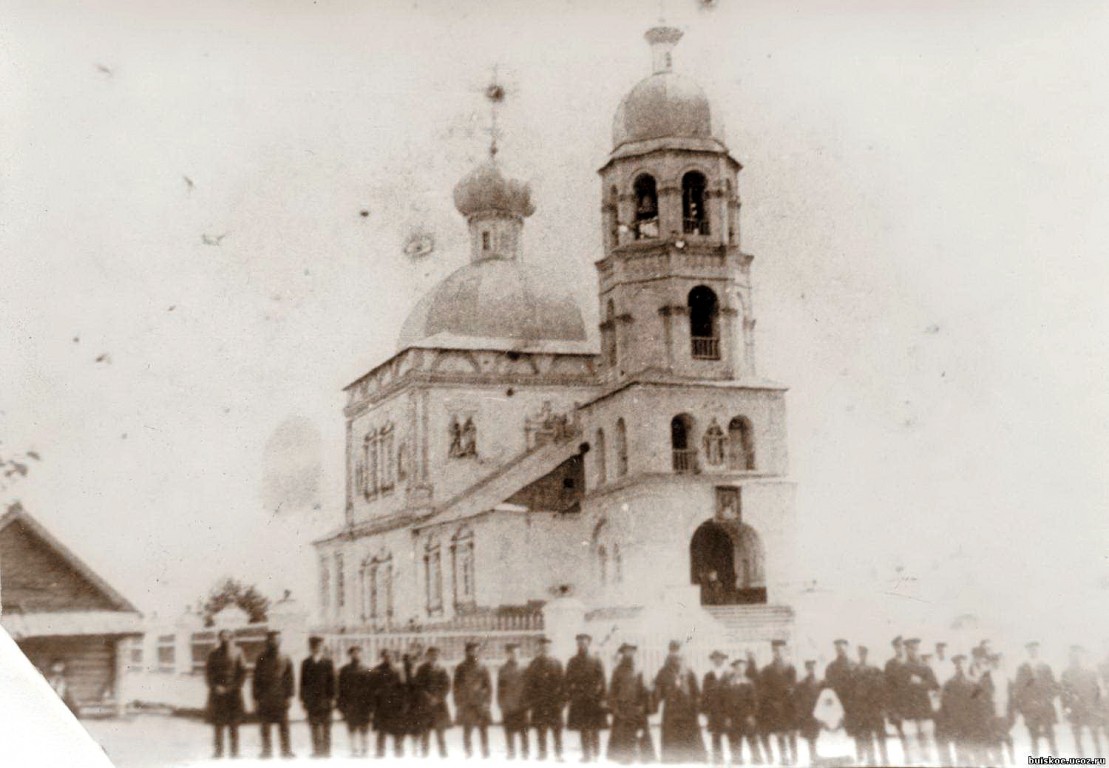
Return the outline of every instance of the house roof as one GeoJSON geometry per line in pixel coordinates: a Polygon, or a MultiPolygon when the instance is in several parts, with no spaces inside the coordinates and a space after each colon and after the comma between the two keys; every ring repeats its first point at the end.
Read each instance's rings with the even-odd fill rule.
{"type": "Polygon", "coordinates": [[[22,523],[41,541],[76,572],[97,589],[114,607],[116,611],[140,614],[134,605],[110,585],[54,536],[25,510],[20,503],[16,502],[8,507],[7,512],[0,516],[0,531],[17,522],[22,523]]]}
{"type": "Polygon", "coordinates": [[[61,636],[102,635],[140,635],[144,633],[141,616],[136,612],[114,611],[63,611],[61,612],[21,613],[8,613],[0,617],[0,624],[13,638],[61,636]]]}

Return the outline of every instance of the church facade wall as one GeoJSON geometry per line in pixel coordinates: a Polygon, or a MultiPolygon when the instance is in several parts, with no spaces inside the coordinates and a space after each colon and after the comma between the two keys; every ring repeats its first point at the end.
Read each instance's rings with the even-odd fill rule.
{"type": "Polygon", "coordinates": [[[598,604],[639,604],[662,599],[666,589],[691,584],[690,542],[699,527],[717,516],[717,488],[738,488],[741,500],[740,520],[754,530],[761,547],[769,603],[786,602],[792,586],[789,580],[793,569],[795,520],[793,510],[794,488],[792,482],[762,478],[732,479],[715,482],[704,476],[682,476],[669,478],[656,477],[587,498],[583,512],[594,525],[591,539],[592,585],[583,590],[598,604]],[[608,583],[601,581],[598,547],[606,546],[608,583]],[[614,545],[619,545],[619,573],[613,560],[614,545]]]}
{"type": "Polygon", "coordinates": [[[700,474],[734,474],[733,462],[730,456],[729,425],[737,418],[745,419],[750,425],[750,446],[754,455],[754,470],[741,470],[745,474],[784,476],[788,474],[784,396],[782,390],[761,388],[702,386],[679,384],[635,384],[583,407],[580,419],[584,438],[592,444],[585,461],[586,487],[591,492],[621,478],[621,458],[617,422],[622,418],[626,435],[627,477],[647,474],[674,474],[675,466],[672,444],[672,420],[682,413],[692,417],[687,440],[697,469],[700,474]],[[715,423],[724,437],[723,456],[707,457],[705,438],[715,423]],[[601,482],[601,462],[593,445],[599,430],[605,432],[604,461],[605,482],[601,482]],[[709,458],[721,458],[720,463],[712,463],[709,458]]]}

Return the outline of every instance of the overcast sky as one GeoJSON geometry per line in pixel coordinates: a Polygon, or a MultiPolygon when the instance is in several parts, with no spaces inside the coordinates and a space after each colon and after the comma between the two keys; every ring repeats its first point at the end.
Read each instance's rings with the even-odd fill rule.
{"type": "MultiPolygon", "coordinates": [[[[174,614],[225,574],[256,581],[275,598],[284,587],[314,602],[313,539],[342,524],[343,385],[390,355],[405,315],[421,294],[468,259],[464,223],[451,206],[451,188],[485,153],[487,111],[480,92],[495,64],[508,87],[501,160],[532,184],[538,212],[526,223],[526,257],[575,289],[592,328],[596,319],[594,261],[600,254],[598,169],[611,147],[611,118],[622,95],[650,70],[643,31],[658,19],[658,2],[362,2],[333,0],[53,3],[10,1],[0,38],[0,440],[45,457],[12,495],[144,610],[174,614]],[[403,255],[404,237],[418,226],[434,231],[438,248],[418,264],[403,255]]],[[[667,19],[685,30],[675,66],[704,85],[741,172],[743,247],[755,255],[758,372],[786,385],[804,579],[864,596],[899,565],[928,584],[967,583],[971,597],[1025,611],[1081,594],[1108,578],[1109,286],[1109,72],[1104,65],[1109,16],[1103,2],[720,0],[708,11],[693,0],[667,0],[667,19]]]]}

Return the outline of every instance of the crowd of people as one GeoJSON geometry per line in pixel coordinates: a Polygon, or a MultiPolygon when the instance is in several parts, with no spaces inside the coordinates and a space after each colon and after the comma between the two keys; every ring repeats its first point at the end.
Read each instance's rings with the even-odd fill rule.
{"type": "MultiPolygon", "coordinates": [[[[637,647],[626,643],[619,648],[619,659],[608,678],[587,634],[577,635],[577,652],[564,665],[550,654],[551,641],[541,638],[536,656],[524,665],[515,643],[505,645],[506,659],[494,675],[482,660],[480,643],[466,643],[464,660],[450,672],[434,646],[400,656],[384,649],[376,666],[366,666],[359,646],[349,648],[349,662],[337,670],[320,637],[311,637],[297,685],[293,661],[280,650],[280,634],[271,631],[251,677],[251,693],[261,729],[262,758],[274,757],[271,729],[276,728],[281,756],[292,757],[288,710],[298,696],[310,728],[313,757],[329,757],[336,710],[345,722],[352,756],[368,756],[373,732],[375,756],[404,755],[407,741],[416,755],[429,756],[448,757],[446,730],[460,725],[465,757],[489,757],[493,701],[498,705],[507,758],[529,758],[533,731],[535,758],[563,760],[563,728],[579,733],[583,761],[643,762],[794,765],[799,763],[798,742],[805,741],[809,763],[818,762],[821,731],[842,729],[853,740],[858,764],[891,765],[887,737],[899,739],[903,764],[982,765],[1016,764],[1011,732],[1019,714],[1028,730],[1032,751],[1038,755],[1042,743],[1055,756],[1056,699],[1073,729],[1075,748],[1083,756],[1087,734],[1096,756],[1101,750],[1100,732],[1109,727],[1109,660],[1093,669],[1081,648],[1072,647],[1069,666],[1058,676],[1039,656],[1038,643],[1027,644],[1027,658],[1010,677],[1002,656],[984,640],[967,654],[948,655],[945,643],[936,643],[934,654],[921,653],[919,638],[893,638],[893,654],[882,669],[869,663],[867,648],[835,640],[835,657],[819,677],[814,659],[806,659],[801,675],[787,659],[784,641],[773,641],[771,661],[759,669],[751,652],[730,660],[721,650],[711,653],[712,669],[699,679],[689,666],[679,642],[672,642],[662,668],[650,679],[636,664],[637,647]],[[657,752],[648,719],[661,714],[661,735],[657,752]],[[601,731],[609,730],[606,748],[602,751],[601,731]]],[[[223,631],[207,662],[208,706],[217,756],[238,756],[247,666],[229,631],[223,631]]]]}

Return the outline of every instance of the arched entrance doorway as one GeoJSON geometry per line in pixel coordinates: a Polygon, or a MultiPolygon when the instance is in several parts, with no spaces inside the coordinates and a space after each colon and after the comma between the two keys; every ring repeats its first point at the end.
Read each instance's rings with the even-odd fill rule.
{"type": "Polygon", "coordinates": [[[749,526],[738,522],[709,520],[698,527],[690,541],[691,583],[700,586],[702,605],[754,604],[767,603],[767,596],[763,566],[763,553],[761,544],[755,531],[749,526]]]}

